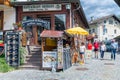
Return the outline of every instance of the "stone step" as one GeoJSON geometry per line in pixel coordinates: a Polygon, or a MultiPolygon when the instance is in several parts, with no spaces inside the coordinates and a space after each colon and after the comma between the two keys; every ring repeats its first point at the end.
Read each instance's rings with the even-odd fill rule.
{"type": "Polygon", "coordinates": [[[40,61],[35,61],[37,62],[25,62],[24,65],[29,65],[40,66],[40,64],[41,66],[40,61]]]}
{"type": "Polygon", "coordinates": [[[37,51],[35,52],[41,52],[41,49],[34,49],[29,51],[33,52],[37,51]]]}
{"type": "Polygon", "coordinates": [[[26,58],[41,58],[41,56],[39,55],[27,55],[26,58]]]}
{"type": "Polygon", "coordinates": [[[36,54],[37,56],[37,54],[41,55],[41,52],[31,51],[29,55],[32,55],[36,54]]]}
{"type": "Polygon", "coordinates": [[[35,69],[39,70],[40,68],[40,66],[30,65],[25,65],[18,67],[21,69],[35,69]]]}
{"type": "Polygon", "coordinates": [[[30,58],[28,57],[24,60],[29,61],[27,60],[32,61],[39,61],[43,59],[40,57],[34,57],[30,58]]]}
{"type": "Polygon", "coordinates": [[[42,61],[42,58],[26,58],[25,61],[28,62],[26,61],[30,62],[31,60],[31,62],[34,61],[42,61]]]}
{"type": "Polygon", "coordinates": [[[39,69],[40,69],[40,66],[42,66],[42,62],[41,64],[42,60],[41,47],[34,46],[30,46],[31,53],[30,54],[26,56],[25,63],[24,63],[22,67],[21,65],[21,68],[30,69],[30,68],[33,69],[35,68],[36,70],[36,68],[39,69]]]}

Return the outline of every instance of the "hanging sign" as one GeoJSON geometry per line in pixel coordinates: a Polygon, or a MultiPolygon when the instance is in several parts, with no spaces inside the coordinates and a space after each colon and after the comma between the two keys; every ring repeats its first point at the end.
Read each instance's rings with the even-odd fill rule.
{"type": "Polygon", "coordinates": [[[23,12],[36,11],[56,11],[57,9],[57,11],[60,10],[61,10],[61,4],[41,4],[37,5],[23,5],[23,12]]]}
{"type": "Polygon", "coordinates": [[[50,22],[40,19],[30,19],[28,20],[24,20],[21,22],[23,27],[27,26],[36,25],[44,27],[47,29],[50,29],[50,22]]]}

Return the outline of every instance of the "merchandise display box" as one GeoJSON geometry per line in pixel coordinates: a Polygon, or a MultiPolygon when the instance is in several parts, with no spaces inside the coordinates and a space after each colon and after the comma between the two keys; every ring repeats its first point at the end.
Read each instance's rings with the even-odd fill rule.
{"type": "Polygon", "coordinates": [[[6,35],[5,39],[6,37],[5,41],[6,40],[5,46],[6,44],[5,48],[5,52],[6,60],[8,64],[9,65],[14,67],[18,67],[20,64],[20,59],[19,48],[20,42],[19,37],[19,33],[17,32],[8,32],[6,35]]]}

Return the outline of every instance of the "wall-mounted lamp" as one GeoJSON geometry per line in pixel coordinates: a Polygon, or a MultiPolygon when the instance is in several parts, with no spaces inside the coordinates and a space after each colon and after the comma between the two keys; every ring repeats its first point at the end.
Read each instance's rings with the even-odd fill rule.
{"type": "Polygon", "coordinates": [[[71,4],[66,4],[66,9],[70,9],[69,10],[71,9],[71,4]]]}

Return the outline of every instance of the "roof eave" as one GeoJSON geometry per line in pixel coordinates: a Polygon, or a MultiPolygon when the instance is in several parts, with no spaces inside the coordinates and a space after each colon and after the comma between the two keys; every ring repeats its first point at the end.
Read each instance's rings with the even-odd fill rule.
{"type": "Polygon", "coordinates": [[[82,4],[79,4],[80,8],[79,7],[79,12],[82,18],[82,20],[85,26],[85,28],[89,28],[89,25],[87,20],[83,9],[81,5],[82,4]]]}
{"type": "Polygon", "coordinates": [[[118,5],[120,8],[120,0],[114,0],[118,5]]]}
{"type": "Polygon", "coordinates": [[[57,3],[55,4],[60,3],[75,3],[79,2],[79,0],[50,0],[52,1],[28,1],[30,2],[26,1],[16,2],[9,2],[14,6],[16,6],[27,5],[40,4],[47,4],[50,3],[48,4],[53,3],[53,2],[54,1],[54,3],[57,3]]]}

